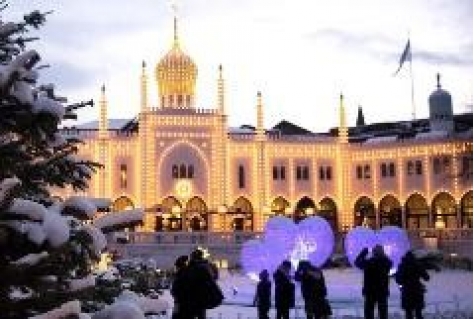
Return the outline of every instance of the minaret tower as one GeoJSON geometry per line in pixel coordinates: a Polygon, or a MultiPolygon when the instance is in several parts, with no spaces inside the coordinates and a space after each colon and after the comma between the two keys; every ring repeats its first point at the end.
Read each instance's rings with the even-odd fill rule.
{"type": "Polygon", "coordinates": [[[108,137],[108,126],[107,107],[107,103],[105,91],[105,85],[102,85],[101,90],[100,105],[99,126],[99,138],[103,139],[108,137]]]}
{"type": "Polygon", "coordinates": [[[340,143],[344,143],[344,144],[348,142],[348,130],[346,120],[346,115],[344,103],[344,98],[342,92],[340,95],[339,116],[338,140],[340,143]]]}
{"type": "Polygon", "coordinates": [[[262,96],[261,91],[257,92],[257,124],[256,128],[257,140],[263,141],[265,135],[264,126],[263,121],[264,123],[263,107],[262,100],[262,96]]]}
{"type": "Polygon", "coordinates": [[[219,114],[224,115],[225,113],[225,104],[224,91],[224,87],[223,70],[222,65],[219,65],[218,72],[219,72],[218,79],[217,87],[218,103],[218,108],[219,114]]]}
{"type": "Polygon", "coordinates": [[[148,105],[148,101],[147,82],[148,82],[146,68],[146,64],[144,60],[142,63],[142,71],[140,79],[140,84],[141,106],[140,111],[143,112],[147,110],[148,105]]]}

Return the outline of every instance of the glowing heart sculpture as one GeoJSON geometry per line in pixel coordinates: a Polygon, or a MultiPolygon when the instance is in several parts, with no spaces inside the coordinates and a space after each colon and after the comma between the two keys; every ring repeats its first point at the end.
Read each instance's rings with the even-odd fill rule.
{"type": "Polygon", "coordinates": [[[291,219],[284,217],[274,217],[269,220],[265,226],[264,241],[254,240],[248,241],[243,245],[241,253],[241,263],[246,273],[253,277],[257,275],[261,270],[266,269],[273,272],[284,259],[290,259],[294,268],[301,260],[310,260],[312,264],[319,266],[323,265],[332,253],[334,246],[334,235],[331,227],[325,219],[320,217],[308,217],[298,224],[295,224],[291,219]]]}
{"type": "Polygon", "coordinates": [[[344,243],[345,251],[349,261],[353,266],[356,258],[363,248],[368,247],[370,252],[377,243],[384,247],[384,251],[393,263],[392,270],[396,269],[402,257],[410,248],[410,243],[407,234],[405,230],[395,226],[386,226],[377,232],[366,227],[358,226],[350,231],[346,236],[344,243]]]}

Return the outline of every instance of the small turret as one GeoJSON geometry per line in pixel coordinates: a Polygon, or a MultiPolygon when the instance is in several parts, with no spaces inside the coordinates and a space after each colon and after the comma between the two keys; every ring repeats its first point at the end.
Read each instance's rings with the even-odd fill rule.
{"type": "Polygon", "coordinates": [[[358,127],[367,125],[365,123],[365,118],[363,112],[363,110],[361,106],[358,107],[358,112],[356,122],[356,126],[358,127]]]}
{"type": "Polygon", "coordinates": [[[454,130],[453,110],[452,101],[451,95],[446,91],[441,88],[440,78],[440,74],[438,72],[437,77],[437,88],[429,97],[429,109],[430,131],[444,131],[450,133],[454,130]]]}
{"type": "Polygon", "coordinates": [[[148,99],[147,86],[148,78],[147,80],[146,64],[144,60],[142,63],[142,72],[140,80],[140,84],[141,104],[141,110],[142,112],[146,110],[148,105],[148,99]]]}
{"type": "Polygon", "coordinates": [[[257,139],[259,140],[263,140],[265,135],[264,123],[263,106],[262,100],[262,96],[261,91],[257,92],[257,124],[256,129],[257,139]]]}
{"type": "Polygon", "coordinates": [[[340,97],[339,114],[339,118],[338,139],[340,143],[347,143],[348,141],[348,130],[346,121],[346,117],[343,94],[341,92],[340,97]]]}
{"type": "Polygon", "coordinates": [[[99,126],[99,138],[106,138],[108,135],[108,125],[107,106],[107,102],[105,90],[105,85],[102,85],[101,90],[100,105],[99,126]]]}
{"type": "Polygon", "coordinates": [[[218,72],[219,72],[218,79],[217,88],[218,110],[220,114],[225,114],[225,104],[224,87],[223,70],[222,65],[219,65],[218,72]]]}

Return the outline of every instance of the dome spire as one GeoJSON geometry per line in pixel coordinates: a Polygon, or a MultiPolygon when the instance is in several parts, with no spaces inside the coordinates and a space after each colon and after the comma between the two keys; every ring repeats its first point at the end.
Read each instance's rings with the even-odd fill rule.
{"type": "Polygon", "coordinates": [[[173,48],[179,48],[178,28],[178,17],[177,19],[178,11],[178,7],[176,1],[172,1],[171,4],[171,10],[172,8],[174,18],[173,19],[173,48]]]}
{"type": "Polygon", "coordinates": [[[436,77],[437,75],[437,88],[440,89],[441,87],[440,79],[441,77],[440,73],[437,73],[436,77]]]}

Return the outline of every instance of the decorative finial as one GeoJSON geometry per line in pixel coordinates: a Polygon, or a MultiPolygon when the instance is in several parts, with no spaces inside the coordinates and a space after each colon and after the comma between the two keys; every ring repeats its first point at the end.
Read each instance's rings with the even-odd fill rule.
{"type": "Polygon", "coordinates": [[[440,89],[441,88],[440,77],[441,77],[439,72],[438,74],[437,72],[437,88],[440,89]]]}
{"type": "Polygon", "coordinates": [[[173,45],[175,48],[179,47],[178,32],[178,25],[177,18],[178,6],[176,2],[176,1],[171,0],[173,1],[170,1],[170,5],[173,12],[174,18],[174,38],[173,45]]]}
{"type": "Polygon", "coordinates": [[[342,91],[340,94],[340,101],[342,102],[344,98],[342,91]]]}
{"type": "Polygon", "coordinates": [[[261,97],[262,95],[261,91],[258,91],[257,93],[257,97],[261,97]]]}
{"type": "Polygon", "coordinates": [[[146,63],[144,59],[142,62],[142,68],[145,69],[146,67],[146,63]]]}
{"type": "Polygon", "coordinates": [[[102,84],[101,88],[101,92],[104,93],[105,93],[105,84],[102,84]]]}

